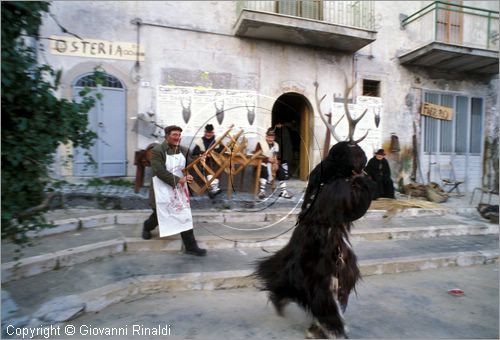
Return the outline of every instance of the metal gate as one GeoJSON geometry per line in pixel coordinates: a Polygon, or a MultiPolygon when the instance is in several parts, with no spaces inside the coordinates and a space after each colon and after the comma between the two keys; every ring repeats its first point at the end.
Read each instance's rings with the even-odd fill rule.
{"type": "Polygon", "coordinates": [[[126,92],[121,82],[116,78],[110,75],[106,75],[106,81],[97,87],[90,74],[83,76],[76,81],[73,90],[73,94],[76,101],[80,98],[78,93],[85,87],[89,87],[93,89],[92,94],[102,93],[102,99],[96,101],[96,105],[88,112],[89,129],[97,133],[97,138],[93,146],[89,149],[75,148],[74,155],[73,172],[75,176],[95,176],[99,177],[118,176],[126,176],[126,92]],[[85,154],[89,153],[94,162],[91,162],[85,154]]]}

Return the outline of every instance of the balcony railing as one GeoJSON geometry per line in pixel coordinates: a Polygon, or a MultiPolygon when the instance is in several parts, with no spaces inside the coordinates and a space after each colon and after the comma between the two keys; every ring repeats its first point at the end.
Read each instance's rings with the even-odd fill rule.
{"type": "Polygon", "coordinates": [[[499,33],[498,29],[499,21],[499,12],[486,9],[454,4],[440,1],[436,1],[418,11],[403,20],[402,25],[410,34],[409,40],[419,44],[424,44],[434,42],[444,43],[454,45],[498,51],[499,45],[499,33]]]}
{"type": "Polygon", "coordinates": [[[321,21],[342,26],[346,26],[368,30],[374,30],[375,25],[374,20],[374,8],[373,1],[333,1],[311,0],[283,0],[281,1],[239,1],[237,9],[238,14],[244,9],[292,16],[321,21]]]}

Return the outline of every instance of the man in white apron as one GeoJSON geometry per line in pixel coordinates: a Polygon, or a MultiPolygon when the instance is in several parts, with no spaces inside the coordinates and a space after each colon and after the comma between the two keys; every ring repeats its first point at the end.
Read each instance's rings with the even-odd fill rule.
{"type": "MultiPolygon", "coordinates": [[[[215,143],[215,137],[214,128],[212,124],[207,124],[205,127],[204,136],[196,139],[194,143],[195,145],[192,151],[192,156],[194,157],[202,155],[207,150],[215,143]]],[[[208,193],[209,197],[213,198],[220,193],[221,193],[221,189],[219,187],[219,179],[215,178],[211,183],[208,193]]],[[[210,157],[206,157],[206,163],[214,170],[217,166],[216,162],[210,157]]],[[[223,145],[218,145],[213,151],[220,153],[223,149],[223,145]]],[[[206,174],[206,178],[208,181],[212,180],[213,176],[209,174],[206,174]]]]}
{"type": "Polygon", "coordinates": [[[142,239],[151,239],[151,231],[159,225],[159,231],[160,237],[168,236],[180,233],[184,244],[185,253],[198,256],[206,256],[206,250],[199,248],[195,239],[193,231],[193,225],[188,188],[187,183],[194,179],[191,175],[184,176],[182,171],[191,160],[188,149],[180,145],[182,129],[178,126],[172,125],[165,128],[165,139],[163,143],[154,147],[152,151],[151,167],[152,169],[152,184],[150,190],[150,197],[149,202],[153,212],[149,218],[143,223],[142,239]]]}
{"type": "Polygon", "coordinates": [[[287,190],[286,180],[287,178],[287,170],[282,167],[278,162],[279,148],[280,148],[278,143],[274,141],[275,137],[275,132],[273,128],[269,128],[266,133],[265,141],[261,141],[257,143],[256,150],[262,150],[262,154],[267,157],[266,161],[262,163],[260,179],[260,189],[258,197],[263,200],[266,196],[266,185],[273,180],[272,174],[273,166],[276,170],[276,178],[279,182],[279,186],[280,192],[279,196],[288,199],[293,197],[287,190]]]}

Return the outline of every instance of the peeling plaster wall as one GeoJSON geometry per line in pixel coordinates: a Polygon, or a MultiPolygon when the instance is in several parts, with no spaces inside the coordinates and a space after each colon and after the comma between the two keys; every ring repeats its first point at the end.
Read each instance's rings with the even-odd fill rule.
{"type": "MultiPolygon", "coordinates": [[[[105,67],[111,65],[129,76],[128,80],[137,93],[134,107],[128,107],[128,132],[135,128],[133,119],[138,113],[154,112],[156,103],[155,90],[158,85],[197,86],[243,90],[254,90],[267,102],[263,105],[271,108],[276,98],[290,90],[290,84],[308,99],[310,104],[315,108],[313,83],[316,79],[320,85],[320,92],[331,98],[332,93],[344,93],[343,72],[352,75],[352,57],[347,54],[312,48],[237,37],[232,34],[233,25],[237,18],[235,2],[217,2],[130,2],[114,3],[109,8],[106,2],[53,2],[52,9],[62,26],[84,38],[118,41],[135,42],[137,38],[136,26],[130,23],[135,18],[140,18],[143,24],[140,28],[140,43],[145,53],[145,61],[140,63],[140,82],[134,82],[134,61],[91,59],[105,67]],[[84,17],[80,20],[75,20],[80,16],[84,17]]],[[[317,142],[312,144],[310,166],[314,166],[320,160],[326,129],[314,111],[311,122],[317,142]]],[[[65,70],[71,70],[81,63],[88,62],[89,58],[56,56],[49,54],[47,45],[43,58],[56,67],[65,70]]],[[[134,150],[145,147],[156,139],[136,135],[130,137],[128,175],[132,175],[135,170],[132,164],[134,150]]],[[[52,19],[47,18],[43,31],[44,35],[63,35],[52,19]]],[[[256,121],[264,129],[271,124],[271,111],[262,111],[256,121]]],[[[67,79],[64,88],[70,89],[72,80],[67,79]]]]}
{"type": "MultiPolygon", "coordinates": [[[[384,105],[384,114],[381,119],[382,133],[382,143],[385,148],[389,147],[391,133],[395,132],[399,138],[401,149],[412,147],[413,121],[417,126],[417,136],[420,145],[421,136],[420,123],[420,109],[423,91],[429,90],[447,92],[485,98],[485,138],[498,141],[498,105],[497,101],[498,85],[498,75],[494,77],[457,74],[418,67],[406,67],[399,64],[398,56],[409,50],[411,40],[419,38],[410,36],[406,30],[400,27],[399,18],[416,12],[431,3],[430,1],[412,1],[408,2],[394,1],[377,1],[375,5],[375,14],[377,25],[377,40],[356,53],[355,73],[359,83],[364,79],[377,80],[381,81],[381,95],[384,105]]],[[[393,173],[393,180],[398,181],[398,172],[403,172],[401,175],[408,184],[409,176],[407,164],[402,164],[408,161],[408,156],[395,154],[388,157],[393,173]]],[[[494,9],[498,10],[498,2],[493,7],[491,2],[474,1],[464,5],[494,9]]],[[[362,86],[358,83],[358,92],[362,86]]],[[[499,178],[497,169],[495,178],[499,178]]]]}
{"type": "MultiPolygon", "coordinates": [[[[381,81],[381,94],[384,110],[381,120],[381,146],[387,147],[392,131],[397,134],[402,148],[411,148],[413,122],[417,123],[417,136],[420,141],[420,110],[422,91],[427,90],[447,91],[485,98],[485,138],[498,141],[498,79],[472,77],[414,67],[406,67],[399,64],[398,55],[408,50],[412,38],[400,25],[401,15],[409,15],[426,6],[431,1],[375,1],[376,41],[353,54],[268,41],[233,36],[233,26],[237,19],[237,3],[232,1],[127,1],[123,2],[77,1],[73,2],[52,2],[51,9],[61,24],[69,31],[85,38],[135,43],[137,39],[137,26],[130,23],[135,18],[142,19],[139,38],[145,53],[145,59],[138,70],[134,70],[135,61],[128,61],[51,55],[47,46],[39,59],[65,71],[81,69],[79,65],[91,62],[112,70],[127,86],[127,106],[128,176],[134,175],[133,152],[155,140],[139,136],[135,131],[137,122],[132,119],[139,113],[154,112],[156,103],[155,90],[158,85],[198,86],[256,91],[268,105],[292,87],[307,98],[314,111],[309,122],[314,129],[314,141],[310,146],[312,168],[321,158],[326,130],[316,111],[313,81],[318,80],[321,93],[330,97],[334,94],[344,94],[344,73],[358,81],[352,93],[354,97],[362,94],[362,78],[381,81]]],[[[389,156],[395,181],[402,170],[407,181],[406,160],[389,156]]],[[[53,19],[46,15],[42,36],[63,35],[53,19]]],[[[271,123],[271,112],[259,112],[256,122],[264,128],[271,123]]],[[[62,96],[70,97],[71,78],[63,78],[62,96]]],[[[491,2],[475,1],[475,7],[491,6],[491,2]]]]}

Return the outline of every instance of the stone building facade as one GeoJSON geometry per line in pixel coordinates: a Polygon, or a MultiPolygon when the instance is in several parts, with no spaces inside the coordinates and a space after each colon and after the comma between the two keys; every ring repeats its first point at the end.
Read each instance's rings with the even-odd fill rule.
{"type": "MultiPolygon", "coordinates": [[[[77,98],[79,87],[93,85],[87,76],[97,67],[105,71],[109,78],[98,90],[104,94],[103,99],[89,115],[92,128],[98,132],[99,138],[91,151],[98,166],[89,166],[79,151],[69,145],[61,146],[57,156],[56,174],[64,178],[85,177],[134,177],[134,152],[162,139],[162,126],[176,123],[185,129],[183,143],[189,145],[194,137],[201,136],[205,123],[212,123],[219,135],[234,124],[234,132],[243,129],[251,147],[269,127],[281,122],[288,124],[292,137],[292,175],[305,181],[309,172],[323,157],[327,132],[319,112],[332,113],[331,122],[336,123],[344,112],[346,82],[355,85],[347,97],[349,111],[356,117],[367,110],[354,136],[358,138],[368,131],[368,137],[361,143],[369,159],[379,147],[385,148],[393,170],[393,180],[407,183],[414,174],[418,182],[439,181],[452,166],[455,176],[464,180],[467,191],[480,186],[498,187],[498,1],[464,1],[454,4],[425,1],[76,1],[51,3],[51,16],[46,16],[41,33],[43,37],[39,60],[63,71],[60,97],[77,98]],[[451,121],[422,115],[424,103],[428,109],[424,113],[451,112],[451,121]],[[413,134],[417,140],[417,172],[413,174],[414,151],[413,134]],[[318,84],[318,96],[326,96],[318,110],[314,82],[318,84]],[[66,163],[67,155],[74,155],[74,159],[66,163]],[[71,33],[62,33],[59,24],[71,33]]],[[[347,135],[344,117],[336,129],[343,138],[347,135]]]]}

